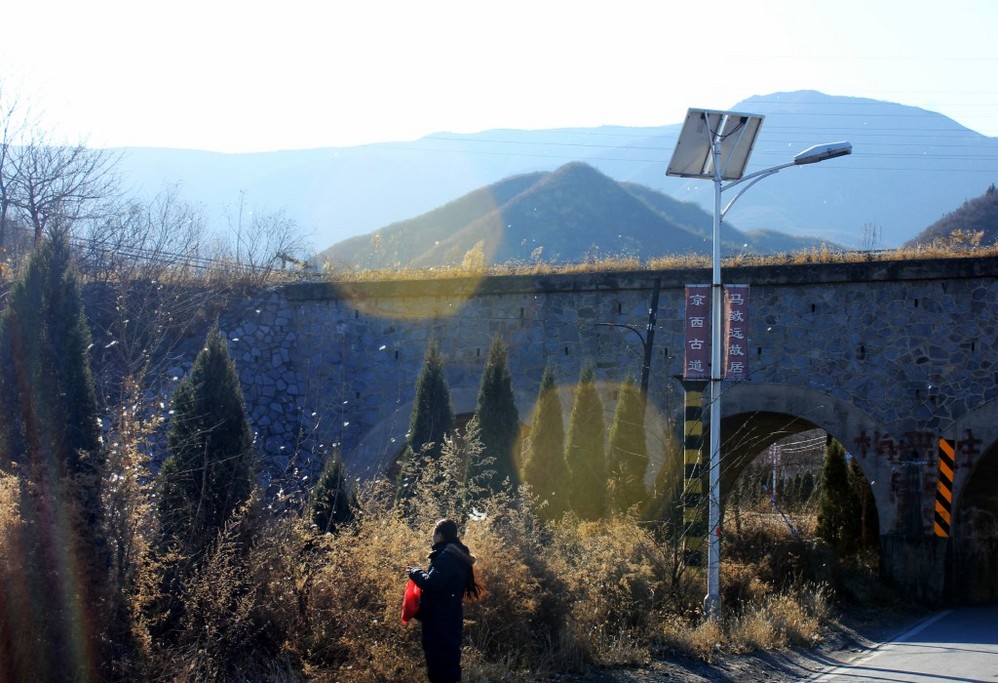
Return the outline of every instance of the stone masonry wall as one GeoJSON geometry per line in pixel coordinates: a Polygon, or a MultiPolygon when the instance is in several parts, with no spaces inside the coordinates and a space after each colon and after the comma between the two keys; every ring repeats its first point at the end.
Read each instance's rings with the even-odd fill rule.
{"type": "MultiPolygon", "coordinates": [[[[520,276],[378,283],[301,283],[264,291],[228,310],[219,322],[238,366],[258,444],[273,476],[297,468],[311,473],[333,448],[341,451],[355,476],[375,476],[399,454],[407,432],[415,383],[429,339],[439,342],[456,414],[472,413],[491,337],[499,334],[510,346],[509,362],[522,421],[527,425],[544,366],[551,363],[562,385],[565,410],[571,406],[571,389],[585,363],[595,363],[610,424],[618,382],[639,376],[653,282],[659,277],[661,285],[649,396],[659,425],[681,425],[683,348],[684,284],[710,282],[708,270],[520,276]]],[[[935,488],[935,439],[944,435],[959,440],[957,490],[998,438],[996,421],[998,320],[998,258],[877,263],[823,264],[728,268],[722,273],[726,282],[750,284],[749,381],[724,384],[724,432],[762,423],[760,415],[797,417],[834,435],[859,459],[877,494],[884,532],[931,528],[931,501],[935,488]]],[[[757,452],[768,444],[764,435],[750,445],[757,452]]],[[[656,467],[662,456],[651,448],[656,467]]]]}

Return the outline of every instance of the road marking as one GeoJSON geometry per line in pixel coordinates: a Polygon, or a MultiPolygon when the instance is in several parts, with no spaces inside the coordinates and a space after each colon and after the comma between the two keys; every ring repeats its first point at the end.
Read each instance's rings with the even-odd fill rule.
{"type": "Polygon", "coordinates": [[[907,631],[889,640],[882,642],[871,648],[869,652],[857,659],[847,664],[843,664],[830,671],[814,676],[808,680],[814,683],[826,683],[830,681],[834,681],[836,676],[848,673],[852,669],[866,665],[885,650],[884,646],[896,643],[904,643],[934,623],[950,614],[954,610],[948,609],[935,615],[916,625],[907,631]]]}

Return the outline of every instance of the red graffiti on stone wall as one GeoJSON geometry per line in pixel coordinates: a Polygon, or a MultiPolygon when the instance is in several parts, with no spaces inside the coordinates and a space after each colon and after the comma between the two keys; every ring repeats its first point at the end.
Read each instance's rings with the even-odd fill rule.
{"type": "MultiPolygon", "coordinates": [[[[893,463],[901,463],[936,464],[938,455],[938,435],[930,431],[907,432],[899,439],[875,430],[871,438],[864,428],[854,440],[857,454],[863,457],[873,455],[879,458],[886,458],[893,463]]],[[[980,447],[982,440],[974,437],[972,429],[968,428],[964,430],[964,437],[957,441],[957,455],[963,459],[963,464],[969,465],[981,454],[980,447]]]]}
{"type": "Polygon", "coordinates": [[[957,458],[963,458],[965,465],[970,466],[977,457],[981,454],[980,447],[982,443],[982,439],[973,437],[972,429],[968,428],[964,430],[964,438],[958,439],[956,444],[957,458]]]}

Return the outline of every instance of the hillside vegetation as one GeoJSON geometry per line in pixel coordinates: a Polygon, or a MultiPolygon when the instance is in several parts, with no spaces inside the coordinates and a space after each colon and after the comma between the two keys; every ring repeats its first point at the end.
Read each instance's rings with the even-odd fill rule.
{"type": "Polygon", "coordinates": [[[948,213],[906,244],[907,247],[922,247],[935,245],[950,245],[954,247],[972,247],[980,245],[992,245],[998,243],[998,190],[993,183],[983,194],[973,199],[966,201],[957,209],[948,213]]]}
{"type": "MultiPolygon", "coordinates": [[[[647,260],[669,256],[711,253],[712,216],[691,203],[683,203],[642,185],[616,182],[585,163],[573,162],[551,172],[515,176],[477,190],[425,214],[334,245],[319,255],[319,262],[335,269],[354,268],[379,269],[478,266],[509,264],[567,264],[611,258],[647,260]]],[[[822,240],[792,237],[775,231],[742,232],[725,223],[722,235],[724,254],[764,254],[821,247],[822,240]]]]}

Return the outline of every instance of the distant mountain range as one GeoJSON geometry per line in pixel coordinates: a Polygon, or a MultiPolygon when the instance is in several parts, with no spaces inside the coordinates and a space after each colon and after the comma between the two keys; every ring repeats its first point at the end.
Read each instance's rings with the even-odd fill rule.
{"type": "MultiPolygon", "coordinates": [[[[353,147],[249,154],[225,154],[184,150],[137,148],[126,150],[120,167],[136,193],[150,195],[176,184],[184,198],[204,204],[211,220],[224,227],[243,201],[247,210],[281,210],[304,226],[317,250],[432,211],[474,191],[514,177],[555,170],[570,162],[581,161],[620,183],[634,183],[708,210],[712,205],[712,183],[664,176],[681,126],[679,122],[658,128],[612,127],[531,131],[496,130],[466,135],[440,133],[410,142],[391,142],[353,147]]],[[[856,247],[874,225],[884,247],[899,246],[962,202],[983,192],[998,177],[998,139],[982,136],[941,115],[921,109],[868,99],[828,96],[811,90],[754,97],[734,105],[730,109],[766,115],[748,172],[782,163],[812,144],[840,140],[853,142],[854,155],[813,166],[788,169],[758,184],[740,200],[725,221],[743,230],[772,230],[856,247]]]]}
{"type": "MultiPolygon", "coordinates": [[[[349,238],[320,253],[319,260],[335,267],[388,268],[481,265],[504,263],[576,263],[600,257],[634,257],[643,260],[673,254],[710,253],[713,217],[694,204],[680,201],[636,183],[619,183],[583,162],[572,162],[555,170],[514,176],[475,191],[413,219],[398,222],[370,234],[349,238]]],[[[747,233],[722,225],[722,250],[725,254],[787,252],[819,246],[822,240],[794,237],[770,231],[747,233]]]]}

